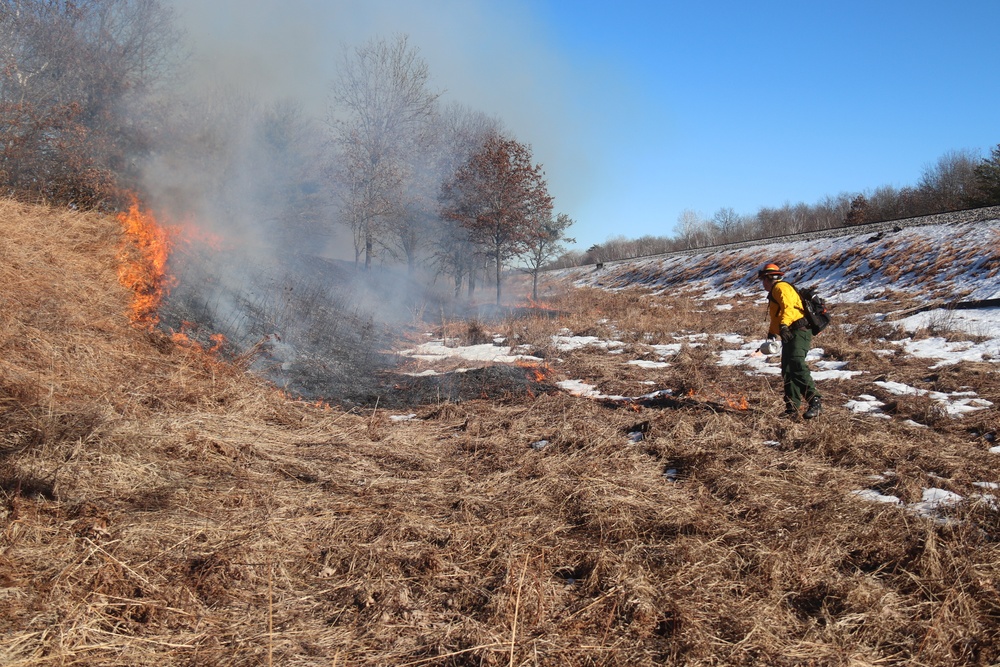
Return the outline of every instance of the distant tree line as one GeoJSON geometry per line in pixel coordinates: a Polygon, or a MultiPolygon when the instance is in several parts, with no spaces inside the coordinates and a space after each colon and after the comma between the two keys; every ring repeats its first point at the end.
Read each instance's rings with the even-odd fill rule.
{"type": "Polygon", "coordinates": [[[329,103],[325,119],[309,118],[295,101],[263,103],[247,92],[222,86],[205,93],[181,92],[184,60],[178,46],[183,43],[172,12],[163,0],[0,0],[0,194],[87,208],[119,210],[131,193],[223,228],[291,252],[315,253],[333,238],[347,239],[359,270],[392,262],[452,283],[456,295],[492,284],[500,300],[503,270],[517,264],[537,276],[541,269],[630,258],[675,250],[1000,204],[1000,144],[986,159],[967,151],[950,152],[926,169],[916,186],[833,196],[816,203],[763,207],[748,216],[723,207],[709,218],[685,210],[672,237],[613,238],[582,251],[565,252],[572,218],[556,212],[541,165],[534,163],[530,147],[512,136],[499,119],[444,99],[431,88],[428,67],[405,35],[375,39],[345,52],[336,80],[329,82],[329,103]]]}
{"type": "Polygon", "coordinates": [[[678,231],[674,236],[633,238],[615,237],[587,249],[563,254],[550,267],[556,268],[633,258],[681,250],[875,222],[915,217],[984,206],[1000,205],[1000,144],[984,159],[970,151],[951,151],[924,171],[917,185],[899,189],[886,185],[869,192],[828,197],[815,204],[786,204],[780,208],[762,207],[753,215],[740,215],[731,208],[721,208],[707,220],[693,211],[683,211],[678,222],[678,231]]]}
{"type": "Polygon", "coordinates": [[[221,86],[204,93],[181,92],[183,65],[174,15],[162,0],[0,0],[0,194],[84,208],[118,210],[133,192],[157,205],[291,252],[318,252],[333,238],[349,238],[357,267],[368,272],[376,264],[392,263],[453,281],[456,295],[491,282],[500,301],[504,270],[517,263],[537,274],[547,261],[564,252],[571,219],[555,212],[542,167],[534,162],[530,147],[512,136],[497,119],[455,103],[446,104],[430,86],[429,68],[405,35],[375,40],[347,51],[330,86],[327,118],[309,118],[294,101],[263,103],[244,91],[221,86]]]}

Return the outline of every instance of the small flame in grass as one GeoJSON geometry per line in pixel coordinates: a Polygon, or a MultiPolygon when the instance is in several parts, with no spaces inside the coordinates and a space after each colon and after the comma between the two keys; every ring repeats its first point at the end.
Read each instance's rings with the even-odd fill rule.
{"type": "Polygon", "coordinates": [[[744,395],[738,395],[734,396],[726,396],[725,398],[727,406],[733,409],[744,411],[749,410],[749,405],[747,399],[744,395]]]}
{"type": "Polygon", "coordinates": [[[157,311],[161,302],[176,282],[167,272],[166,268],[171,245],[170,237],[167,231],[159,225],[151,212],[142,209],[137,199],[133,197],[128,211],[117,215],[128,240],[120,247],[119,256],[121,263],[119,270],[119,281],[134,294],[130,310],[130,319],[135,325],[152,330],[159,322],[157,311]]]}
{"type": "Polygon", "coordinates": [[[516,366],[523,368],[527,370],[530,378],[539,383],[546,380],[551,370],[543,361],[542,363],[530,361],[519,360],[514,362],[516,366]]]}
{"type": "Polygon", "coordinates": [[[555,308],[549,305],[539,301],[534,300],[530,297],[526,297],[527,302],[531,308],[539,310],[556,310],[555,308]]]}
{"type": "Polygon", "coordinates": [[[315,408],[327,413],[332,412],[333,408],[330,404],[320,399],[313,401],[308,401],[287,391],[286,389],[275,388],[274,392],[281,400],[300,405],[315,408]]]}
{"type": "Polygon", "coordinates": [[[188,331],[197,328],[194,324],[184,321],[181,325],[181,331],[177,332],[171,332],[171,340],[177,345],[210,354],[216,354],[222,349],[226,342],[225,336],[221,333],[211,334],[208,338],[211,343],[207,348],[189,335],[188,331]]]}
{"type": "Polygon", "coordinates": [[[716,388],[711,388],[715,395],[714,397],[706,395],[700,398],[698,393],[694,388],[690,388],[686,393],[687,398],[698,400],[710,400],[717,398],[724,402],[726,406],[734,410],[745,411],[749,409],[749,404],[746,395],[722,391],[716,388]]]}

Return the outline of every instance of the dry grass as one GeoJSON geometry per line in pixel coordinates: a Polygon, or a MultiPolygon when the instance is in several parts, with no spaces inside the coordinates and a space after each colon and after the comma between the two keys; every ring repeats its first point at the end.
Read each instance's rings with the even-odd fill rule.
{"type": "MultiPolygon", "coordinates": [[[[676,405],[636,409],[561,394],[419,407],[414,421],[391,422],[382,411],[354,415],[290,401],[262,383],[203,355],[130,327],[124,315],[129,295],[116,284],[118,231],[113,220],[0,203],[6,238],[0,245],[4,306],[0,311],[3,426],[0,441],[0,664],[26,665],[991,665],[1000,661],[1000,519],[986,502],[956,506],[948,523],[919,518],[898,508],[860,501],[849,492],[874,486],[914,503],[927,485],[973,496],[976,481],[998,481],[988,448],[998,428],[994,410],[920,429],[851,415],[838,406],[882,375],[928,388],[975,387],[985,399],[1000,400],[992,365],[966,365],[932,373],[921,363],[877,355],[882,331],[833,328],[821,338],[829,354],[870,371],[868,376],[824,385],[829,413],[813,424],[782,423],[776,382],[712,363],[718,339],[684,348],[665,370],[643,370],[601,350],[548,353],[554,373],[631,395],[668,387],[686,394],[676,405]],[[725,397],[748,398],[749,410],[731,408],[725,397]]],[[[715,312],[711,304],[646,294],[575,290],[551,301],[565,316],[505,322],[498,332],[543,348],[559,330],[619,338],[635,353],[676,333],[759,332],[764,326],[759,304],[715,312]]],[[[478,342],[492,333],[481,323],[448,324],[456,337],[478,342]]],[[[919,416],[917,400],[895,407],[900,416],[919,416]]]]}

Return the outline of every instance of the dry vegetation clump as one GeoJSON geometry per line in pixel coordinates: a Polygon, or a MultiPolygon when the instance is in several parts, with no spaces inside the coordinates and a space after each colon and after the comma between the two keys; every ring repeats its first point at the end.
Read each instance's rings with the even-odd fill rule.
{"type": "Polygon", "coordinates": [[[473,319],[464,323],[464,329],[458,339],[463,346],[493,343],[495,337],[484,326],[483,322],[477,319],[473,319]]]}
{"type": "MultiPolygon", "coordinates": [[[[730,344],[708,335],[660,369],[641,369],[597,346],[551,357],[552,372],[606,388],[673,391],[663,402],[596,401],[563,393],[411,406],[415,418],[394,421],[382,408],[355,414],[297,402],[212,357],[130,327],[124,315],[129,297],[115,282],[117,230],[109,219],[0,204],[9,239],[0,244],[6,304],[0,312],[4,418],[0,439],[0,661],[6,665],[656,665],[991,665],[1000,661],[1000,520],[977,482],[996,478],[987,449],[997,430],[994,410],[924,428],[848,414],[840,399],[872,390],[864,375],[826,387],[828,413],[812,424],[784,422],[776,380],[717,365],[715,354],[730,344]],[[900,506],[863,501],[852,492],[871,488],[915,504],[926,487],[944,488],[970,499],[941,515],[922,516],[900,506]]],[[[717,314],[725,329],[711,331],[716,312],[682,299],[646,295],[661,306],[642,310],[642,298],[582,290],[558,299],[561,315],[500,323],[499,333],[538,345],[562,329],[620,334],[637,353],[644,330],[732,333],[727,327],[759,314],[759,305],[743,304],[717,314]]],[[[974,365],[924,374],[927,385],[942,389],[989,381],[996,371],[974,365]]],[[[831,331],[830,347],[862,364],[866,342],[831,331]]],[[[446,335],[473,341],[490,337],[492,325],[455,323],[446,335]]]]}
{"type": "Polygon", "coordinates": [[[981,342],[989,339],[988,336],[962,331],[955,324],[955,310],[942,309],[941,311],[930,316],[925,326],[913,332],[911,337],[918,339],[933,337],[943,338],[947,341],[960,342],[968,341],[975,342],[981,342]]]}

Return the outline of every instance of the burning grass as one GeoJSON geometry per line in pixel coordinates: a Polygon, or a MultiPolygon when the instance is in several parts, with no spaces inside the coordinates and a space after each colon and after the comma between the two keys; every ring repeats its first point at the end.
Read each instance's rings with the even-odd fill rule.
{"type": "MultiPolygon", "coordinates": [[[[501,322],[499,332],[547,350],[547,375],[583,379],[604,389],[670,388],[677,400],[654,407],[604,403],[559,392],[412,405],[413,418],[396,421],[382,408],[346,412],[296,401],[202,352],[128,325],[129,294],[116,282],[118,229],[112,219],[0,203],[7,237],[0,245],[4,308],[0,309],[3,426],[0,437],[0,662],[7,665],[260,665],[656,665],[988,665],[1000,662],[1000,521],[995,506],[973,499],[976,481],[998,481],[988,448],[998,429],[994,410],[934,422],[932,430],[852,415],[839,405],[869,388],[872,377],[826,383],[827,413],[813,424],[783,422],[777,381],[712,363],[711,355],[728,344],[712,337],[686,347],[662,369],[640,369],[598,347],[565,353],[552,348],[551,336],[565,329],[618,337],[634,350],[673,340],[672,333],[725,333],[764,326],[760,306],[747,303],[722,312],[686,299],[579,290],[558,297],[553,304],[566,314],[501,322]],[[897,506],[863,501],[851,492],[869,487],[913,504],[930,485],[970,498],[937,517],[923,518],[897,506]],[[747,410],[727,406],[732,396],[745,397],[747,410]]],[[[996,369],[975,363],[937,371],[897,358],[871,372],[943,390],[969,385],[996,401],[996,369]]],[[[882,360],[878,331],[848,334],[837,325],[819,341],[839,357],[861,365],[882,360]]],[[[462,336],[485,339],[486,324],[472,323],[462,336]]],[[[916,416],[915,399],[897,411],[916,416]]]]}

